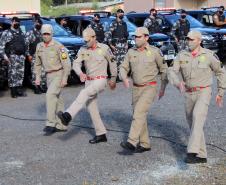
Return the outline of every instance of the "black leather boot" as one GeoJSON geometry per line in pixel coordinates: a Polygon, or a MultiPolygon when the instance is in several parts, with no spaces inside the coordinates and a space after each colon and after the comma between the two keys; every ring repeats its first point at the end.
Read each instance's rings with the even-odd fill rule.
{"type": "Polygon", "coordinates": [[[42,92],[40,88],[42,87],[35,85],[33,86],[34,94],[42,94],[42,92]]]}
{"type": "Polygon", "coordinates": [[[107,142],[107,138],[105,134],[97,136],[96,135],[93,139],[89,140],[89,142],[90,144],[94,144],[102,142],[107,142]]]}
{"type": "Polygon", "coordinates": [[[12,87],[10,88],[11,90],[11,97],[13,98],[17,98],[17,96],[16,87],[12,87]]]}
{"type": "Polygon", "coordinates": [[[24,97],[26,97],[27,96],[22,87],[20,85],[19,87],[15,87],[16,89],[17,96],[24,97]]]}

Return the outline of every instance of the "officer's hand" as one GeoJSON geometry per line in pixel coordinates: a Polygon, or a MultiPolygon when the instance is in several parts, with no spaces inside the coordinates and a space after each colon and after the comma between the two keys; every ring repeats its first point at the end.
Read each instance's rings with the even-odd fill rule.
{"type": "Polygon", "coordinates": [[[216,98],[216,103],[219,107],[223,107],[223,98],[221,96],[217,95],[216,98]]]}
{"type": "Polygon", "coordinates": [[[159,100],[164,96],[165,92],[164,90],[160,90],[158,95],[159,99],[159,100]]]}
{"type": "Polygon", "coordinates": [[[111,90],[114,90],[116,87],[116,82],[114,82],[110,80],[109,79],[108,84],[111,90]]]}
{"type": "Polygon", "coordinates": [[[123,81],[124,87],[129,88],[130,84],[129,86],[129,79],[126,79],[123,81]]]}
{"type": "Polygon", "coordinates": [[[40,80],[35,80],[35,85],[39,86],[40,84],[40,80]]]}
{"type": "Polygon", "coordinates": [[[4,59],[9,65],[10,61],[8,57],[7,56],[7,55],[4,55],[4,59]]]}
{"type": "Polygon", "coordinates": [[[80,76],[80,80],[81,82],[85,82],[87,78],[87,75],[83,73],[81,73],[80,76]]]}
{"type": "Polygon", "coordinates": [[[30,56],[27,57],[29,62],[33,61],[32,60],[32,56],[28,55],[30,56]]]}
{"type": "Polygon", "coordinates": [[[61,88],[65,87],[67,84],[67,82],[62,81],[60,85],[61,88]]]}
{"type": "Polygon", "coordinates": [[[185,83],[183,81],[181,82],[177,85],[177,87],[180,91],[182,93],[186,92],[185,91],[185,83]]]}
{"type": "Polygon", "coordinates": [[[114,52],[116,49],[116,47],[112,45],[110,45],[111,48],[114,52]]]}

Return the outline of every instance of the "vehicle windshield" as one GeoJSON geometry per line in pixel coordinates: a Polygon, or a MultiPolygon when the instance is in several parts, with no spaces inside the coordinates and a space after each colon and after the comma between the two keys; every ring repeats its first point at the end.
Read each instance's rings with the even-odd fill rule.
{"type": "MultiPolygon", "coordinates": [[[[193,28],[204,27],[204,25],[200,22],[191,16],[189,15],[186,16],[186,17],[190,24],[190,27],[193,28]]],[[[180,20],[180,15],[178,14],[171,14],[169,15],[165,15],[165,18],[169,21],[171,25],[175,24],[175,23],[179,18],[180,20]]]]}
{"type": "MultiPolygon", "coordinates": [[[[54,37],[61,36],[70,36],[70,35],[65,29],[60,26],[55,22],[52,21],[42,20],[43,22],[43,24],[51,24],[53,27],[53,33],[54,31],[53,35],[54,37]]],[[[21,29],[24,33],[32,29],[33,29],[34,23],[32,20],[21,20],[21,29]]]]}

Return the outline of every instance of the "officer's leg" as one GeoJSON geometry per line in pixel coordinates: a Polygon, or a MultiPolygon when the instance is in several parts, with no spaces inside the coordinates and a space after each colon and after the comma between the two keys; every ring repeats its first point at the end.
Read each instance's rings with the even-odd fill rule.
{"type": "MultiPolygon", "coordinates": [[[[57,105],[56,109],[56,113],[60,111],[64,111],[64,103],[61,93],[60,93],[58,97],[57,105]]],[[[67,130],[67,126],[63,125],[61,121],[57,116],[56,118],[57,122],[56,127],[57,129],[62,130],[67,130]]]]}
{"type": "Polygon", "coordinates": [[[16,84],[17,88],[17,95],[20,96],[26,96],[25,92],[24,91],[22,86],[23,86],[24,75],[25,65],[25,56],[22,55],[18,56],[20,55],[16,55],[16,63],[17,83],[16,81],[17,85],[16,84]]]}
{"type": "MultiPolygon", "coordinates": [[[[145,148],[149,148],[151,147],[150,145],[150,141],[148,127],[147,118],[144,123],[144,125],[140,135],[140,145],[145,148]]],[[[149,107],[151,106],[154,101],[155,96],[156,92],[157,91],[153,88],[152,87],[152,92],[149,91],[150,94],[153,94],[152,98],[151,96],[152,100],[149,107]]]]}
{"type": "Polygon", "coordinates": [[[16,86],[17,85],[16,80],[17,76],[16,75],[16,60],[15,55],[10,55],[9,59],[10,61],[8,65],[8,84],[11,90],[11,95],[14,99],[15,98],[17,97],[16,86]]]}
{"type": "Polygon", "coordinates": [[[96,134],[97,136],[102,135],[107,133],[106,129],[102,120],[100,116],[97,104],[97,95],[94,95],[92,99],[88,100],[87,104],[87,108],[90,114],[92,121],[94,125],[96,134]]]}
{"type": "Polygon", "coordinates": [[[193,120],[191,130],[191,132],[188,144],[188,153],[197,153],[199,157],[206,158],[207,156],[206,149],[204,138],[204,133],[203,129],[206,118],[208,112],[208,108],[211,97],[211,88],[205,88],[200,91],[200,93],[197,93],[197,99],[193,112],[193,120]]]}
{"type": "Polygon", "coordinates": [[[61,75],[60,75],[56,73],[51,73],[53,74],[48,74],[48,89],[46,94],[46,98],[47,116],[47,121],[46,126],[55,127],[58,121],[58,119],[56,115],[57,108],[58,102],[60,100],[58,100],[61,89],[60,85],[61,81],[61,75]]]}
{"type": "Polygon", "coordinates": [[[191,128],[193,119],[193,110],[195,105],[196,99],[193,98],[195,98],[193,94],[187,93],[185,95],[186,98],[185,109],[187,122],[189,126],[189,128],[191,128]]]}
{"type": "Polygon", "coordinates": [[[72,119],[82,108],[90,98],[91,98],[98,93],[99,93],[105,89],[106,85],[106,79],[101,79],[97,80],[91,81],[86,81],[86,84],[84,89],[80,91],[80,92],[76,99],[65,112],[67,112],[71,115],[72,119]]]}
{"type": "Polygon", "coordinates": [[[140,136],[142,139],[141,144],[146,145],[145,147],[150,147],[150,144],[149,137],[147,137],[147,134],[148,130],[145,131],[145,136],[141,135],[146,122],[147,122],[147,116],[151,103],[152,103],[157,92],[156,87],[149,86],[145,87],[141,87],[143,88],[138,87],[134,87],[135,92],[137,90],[142,92],[137,92],[141,95],[140,96],[134,107],[133,121],[132,122],[130,130],[128,139],[127,141],[135,146],[139,143],[140,136]]]}

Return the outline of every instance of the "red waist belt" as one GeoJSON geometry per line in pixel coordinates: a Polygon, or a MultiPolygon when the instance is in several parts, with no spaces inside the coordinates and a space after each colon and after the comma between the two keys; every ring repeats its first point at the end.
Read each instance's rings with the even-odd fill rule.
{"type": "Polygon", "coordinates": [[[101,76],[91,77],[87,76],[87,80],[92,80],[103,79],[107,79],[107,76],[101,76]]]}
{"type": "Polygon", "coordinates": [[[194,92],[205,88],[209,87],[209,85],[208,86],[204,86],[196,87],[188,88],[187,87],[186,92],[194,92]]]}
{"type": "Polygon", "coordinates": [[[63,67],[60,68],[55,70],[51,70],[46,72],[48,74],[59,71],[63,69],[63,67]]]}
{"type": "Polygon", "coordinates": [[[143,87],[152,85],[156,85],[158,83],[156,81],[152,81],[141,85],[136,84],[132,84],[136,87],[143,87]]]}

